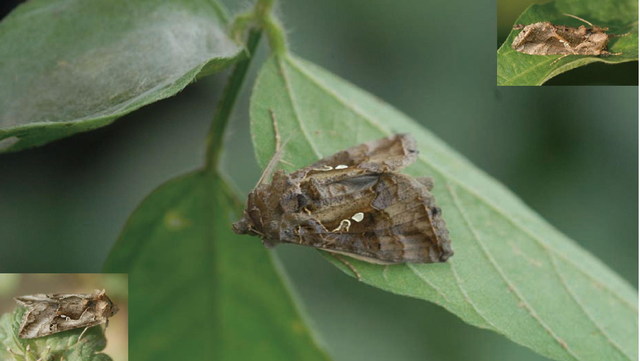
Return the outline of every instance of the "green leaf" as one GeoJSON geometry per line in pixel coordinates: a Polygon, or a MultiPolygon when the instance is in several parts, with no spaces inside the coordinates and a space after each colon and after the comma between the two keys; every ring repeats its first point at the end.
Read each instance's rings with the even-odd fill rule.
{"type": "MultiPolygon", "coordinates": [[[[274,126],[269,110],[276,115],[280,133],[293,135],[283,151],[283,162],[302,167],[344,148],[399,132],[407,132],[415,137],[421,153],[417,162],[405,170],[413,176],[432,176],[435,181],[434,193],[449,229],[455,255],[445,264],[408,264],[385,266],[350,260],[367,284],[395,293],[431,301],[444,307],[470,324],[494,331],[547,357],[558,360],[636,360],[638,355],[637,293],[631,286],[593,256],[551,226],[503,186],[475,167],[436,137],[403,114],[361,90],[316,66],[293,56],[271,57],[261,70],[253,92],[250,110],[252,135],[258,160],[264,166],[272,155],[275,147],[274,126]]],[[[328,257],[347,274],[354,275],[344,265],[328,257]]]]}
{"type": "Polygon", "coordinates": [[[315,343],[283,281],[278,264],[269,251],[258,242],[233,234],[230,223],[239,217],[242,207],[221,178],[208,172],[199,171],[170,181],[153,192],[134,212],[108,258],[105,269],[109,272],[128,272],[132,287],[130,296],[131,358],[137,360],[173,359],[178,360],[328,360],[327,356],[315,343]]]}
{"type": "Polygon", "coordinates": [[[0,359],[5,360],[28,361],[34,361],[40,358],[44,361],[51,360],[86,361],[112,361],[110,357],[103,353],[98,353],[106,347],[106,340],[101,325],[88,329],[83,335],[78,346],[78,339],[84,328],[76,329],[34,339],[19,339],[18,332],[26,308],[17,306],[13,313],[5,313],[0,319],[0,359]]]}
{"type": "Polygon", "coordinates": [[[562,14],[566,13],[580,17],[598,26],[607,26],[611,30],[607,33],[620,34],[631,33],[630,35],[610,40],[609,47],[610,52],[622,52],[622,55],[604,57],[575,55],[569,56],[551,65],[560,55],[543,56],[523,54],[512,49],[511,45],[520,30],[512,30],[507,38],[498,51],[497,81],[499,85],[540,85],[557,75],[575,68],[595,62],[614,64],[638,60],[638,2],[634,0],[558,0],[541,5],[532,5],[520,15],[515,24],[529,24],[548,21],[554,24],[577,27],[581,25],[589,26],[578,20],[562,14]]]}
{"type": "Polygon", "coordinates": [[[226,21],[223,7],[213,0],[180,0],[167,2],[156,0],[32,0],[20,6],[0,23],[0,140],[0,152],[16,151],[107,125],[116,119],[145,105],[174,95],[199,77],[216,72],[230,65],[242,56],[242,48],[231,40],[225,31],[226,21]]]}

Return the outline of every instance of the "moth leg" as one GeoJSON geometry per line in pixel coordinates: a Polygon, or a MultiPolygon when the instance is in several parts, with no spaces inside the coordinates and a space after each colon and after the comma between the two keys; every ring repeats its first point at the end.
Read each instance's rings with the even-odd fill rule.
{"type": "Polygon", "coordinates": [[[557,59],[553,61],[550,65],[550,66],[556,63],[562,59],[570,55],[574,55],[572,54],[565,54],[563,55],[557,59]]]}
{"type": "MultiPolygon", "coordinates": [[[[525,43],[530,34],[533,32],[533,28],[529,28],[523,33],[521,33],[519,34],[520,40],[516,45],[514,39],[514,44],[512,44],[512,48],[516,49],[518,47],[524,43],[525,43]]],[[[515,25],[514,28],[515,30],[515,25]]]]}
{"type": "Polygon", "coordinates": [[[87,326],[82,332],[78,338],[78,340],[76,346],[76,351],[80,356],[79,351],[79,347],[80,341],[85,332],[88,330],[89,326],[87,326]]]}
{"type": "Polygon", "coordinates": [[[575,54],[575,51],[571,46],[568,41],[561,36],[554,32],[552,36],[557,39],[558,39],[561,44],[572,54],[575,54]]]}
{"type": "Polygon", "coordinates": [[[428,192],[432,190],[434,186],[434,182],[433,178],[429,177],[417,177],[416,180],[427,188],[428,192]]]}
{"type": "Polygon", "coordinates": [[[295,167],[295,165],[290,162],[286,161],[287,160],[280,159],[279,162],[290,166],[293,167],[295,167]]]}
{"type": "Polygon", "coordinates": [[[335,254],[331,252],[328,253],[346,266],[353,272],[356,277],[358,281],[362,281],[362,278],[360,274],[355,268],[355,267],[348,262],[348,261],[341,257],[336,254],[335,254]]]}

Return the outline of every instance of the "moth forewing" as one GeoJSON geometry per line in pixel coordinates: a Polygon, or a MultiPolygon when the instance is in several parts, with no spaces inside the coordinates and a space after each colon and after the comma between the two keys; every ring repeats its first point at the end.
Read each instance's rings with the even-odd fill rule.
{"type": "Polygon", "coordinates": [[[429,177],[415,178],[395,172],[416,160],[418,152],[413,138],[406,133],[361,144],[337,153],[300,170],[287,174],[280,170],[275,173],[271,183],[267,184],[263,179],[249,195],[243,217],[233,225],[235,233],[261,236],[265,246],[273,246],[283,242],[308,246],[339,254],[349,255],[369,262],[389,264],[410,262],[419,263],[444,262],[453,254],[447,229],[434,197],[430,192],[434,181],[429,177]]]}
{"type": "Polygon", "coordinates": [[[561,55],[563,56],[555,60],[552,64],[565,57],[571,55],[591,55],[600,56],[619,55],[623,53],[612,53],[607,50],[609,38],[626,35],[607,34],[608,28],[596,26],[585,20],[570,14],[563,14],[587,23],[591,27],[586,27],[582,25],[578,27],[571,27],[563,25],[556,25],[549,22],[538,22],[526,25],[522,24],[515,24],[513,30],[521,30],[512,42],[511,47],[518,52],[530,55],[561,55]]]}
{"type": "Polygon", "coordinates": [[[16,297],[15,301],[21,306],[26,308],[18,333],[19,338],[28,339],[46,336],[60,332],[78,328],[85,328],[107,323],[109,318],[118,313],[118,307],[109,299],[104,290],[96,290],[92,293],[84,294],[38,294],[16,297]]]}

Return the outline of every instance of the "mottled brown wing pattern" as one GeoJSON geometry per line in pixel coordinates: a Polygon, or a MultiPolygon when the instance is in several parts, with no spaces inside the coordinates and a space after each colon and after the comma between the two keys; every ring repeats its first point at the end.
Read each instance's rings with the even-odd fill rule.
{"type": "Polygon", "coordinates": [[[310,169],[321,169],[324,167],[330,167],[334,168],[343,165],[365,169],[377,172],[398,170],[409,165],[416,160],[418,153],[414,139],[410,136],[406,134],[399,134],[390,137],[381,139],[371,142],[361,144],[336,153],[315,163],[308,167],[304,168],[299,171],[304,171],[310,169]]]}
{"type": "Polygon", "coordinates": [[[441,217],[441,211],[435,204],[435,199],[428,191],[427,187],[416,179],[397,173],[384,173],[380,174],[366,173],[359,176],[341,180],[335,183],[321,184],[305,183],[302,187],[303,194],[308,195],[303,210],[306,216],[293,218],[291,224],[282,226],[293,228],[293,242],[329,251],[351,255],[375,263],[422,263],[443,262],[453,254],[447,230],[441,217]],[[340,192],[342,186],[348,193],[340,192]]]}
{"type": "Polygon", "coordinates": [[[92,294],[38,294],[16,297],[16,301],[19,305],[27,308],[23,317],[18,334],[20,338],[28,339],[45,336],[59,332],[77,328],[94,326],[108,322],[108,318],[118,313],[118,307],[106,296],[105,291],[96,290],[92,294]]]}
{"type": "Polygon", "coordinates": [[[280,243],[291,243],[309,246],[332,252],[345,254],[371,262],[388,264],[409,262],[416,263],[445,262],[453,253],[449,237],[440,209],[436,206],[434,196],[429,192],[433,187],[433,181],[430,177],[415,178],[395,172],[415,161],[418,153],[415,147],[415,141],[410,135],[402,134],[369,142],[344,150],[297,171],[287,174],[280,170],[275,173],[270,184],[260,182],[250,194],[243,217],[232,226],[236,233],[260,236],[265,246],[272,247],[280,243]]]}
{"type": "Polygon", "coordinates": [[[575,28],[562,25],[555,25],[549,22],[539,22],[534,24],[524,25],[519,24],[514,26],[516,30],[521,29],[522,31],[517,35],[512,43],[512,48],[517,51],[525,54],[534,55],[614,55],[606,51],[610,35],[606,33],[607,28],[594,26],[589,28],[582,26],[575,28]]]}
{"type": "Polygon", "coordinates": [[[52,319],[51,317],[42,317],[46,315],[55,315],[59,306],[55,303],[51,302],[44,302],[32,303],[32,300],[26,300],[26,304],[22,305],[30,304],[24,314],[20,329],[19,328],[18,336],[25,339],[39,337],[45,335],[45,330],[49,330],[52,319]]]}

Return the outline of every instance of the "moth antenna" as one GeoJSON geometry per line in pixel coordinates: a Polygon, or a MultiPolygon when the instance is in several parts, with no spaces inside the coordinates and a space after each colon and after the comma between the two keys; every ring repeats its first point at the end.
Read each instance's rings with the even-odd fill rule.
{"type": "Polygon", "coordinates": [[[592,27],[594,27],[594,25],[590,22],[577,16],[571,14],[563,13],[563,15],[568,16],[573,18],[584,22],[592,27]]]}
{"type": "Polygon", "coordinates": [[[290,140],[293,135],[293,133],[290,134],[285,141],[281,145],[280,140],[280,133],[278,130],[278,120],[276,119],[276,115],[273,109],[269,109],[269,113],[273,122],[273,128],[275,132],[276,142],[276,151],[271,158],[271,159],[265,168],[256,185],[256,187],[260,185],[270,176],[282,157],[282,153],[285,147],[290,140]]]}
{"type": "Polygon", "coordinates": [[[609,34],[609,38],[614,38],[627,36],[631,34],[631,32],[627,32],[629,33],[619,34],[609,34]]]}
{"type": "Polygon", "coordinates": [[[277,120],[275,113],[271,107],[269,110],[273,123],[275,135],[276,145],[276,151],[280,150],[281,144],[281,138],[279,132],[277,120]]]}
{"type": "Polygon", "coordinates": [[[280,148],[276,151],[267,165],[264,170],[260,178],[257,183],[256,187],[264,182],[273,172],[276,166],[279,162],[282,156],[283,150],[285,149],[286,145],[290,140],[294,134],[291,134],[282,144],[280,148]]]}

